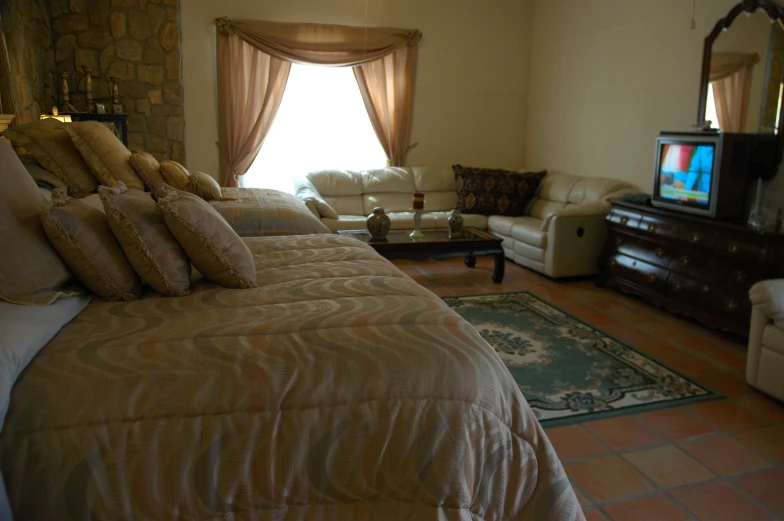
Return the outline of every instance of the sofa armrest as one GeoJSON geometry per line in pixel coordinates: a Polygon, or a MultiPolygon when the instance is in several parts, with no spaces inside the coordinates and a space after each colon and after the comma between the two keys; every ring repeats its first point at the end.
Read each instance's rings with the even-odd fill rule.
{"type": "Polygon", "coordinates": [[[305,178],[295,180],[295,196],[303,202],[316,217],[325,217],[335,219],[339,218],[338,213],[323,199],[318,191],[311,181],[305,178]]]}
{"type": "Polygon", "coordinates": [[[578,205],[572,205],[557,211],[547,216],[543,221],[541,229],[548,230],[553,220],[558,218],[574,216],[577,217],[587,217],[594,216],[605,217],[610,211],[611,205],[605,200],[578,205]]]}
{"type": "Polygon", "coordinates": [[[784,328],[784,279],[763,280],[753,285],[749,291],[749,297],[754,308],[758,309],[762,312],[764,316],[773,321],[777,327],[784,328]]]}

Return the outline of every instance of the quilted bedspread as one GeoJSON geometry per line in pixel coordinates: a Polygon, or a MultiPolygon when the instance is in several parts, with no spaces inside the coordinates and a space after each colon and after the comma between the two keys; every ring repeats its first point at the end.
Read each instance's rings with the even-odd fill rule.
{"type": "Polygon", "coordinates": [[[249,290],[224,289],[206,281],[195,281],[192,295],[166,299],[151,293],[132,303],[111,303],[96,299],[36,356],[16,383],[0,444],[0,467],[17,520],[113,519],[308,520],[578,520],[585,519],[555,452],[502,362],[475,329],[438,299],[364,244],[341,235],[247,238],[256,260],[260,287],[249,290]]]}

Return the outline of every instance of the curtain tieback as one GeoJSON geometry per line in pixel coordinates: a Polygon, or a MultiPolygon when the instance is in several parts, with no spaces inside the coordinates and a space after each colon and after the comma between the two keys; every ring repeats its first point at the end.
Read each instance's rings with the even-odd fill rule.
{"type": "Polygon", "coordinates": [[[407,153],[412,149],[416,147],[420,143],[416,142],[412,144],[411,144],[407,147],[406,152],[407,153]]]}

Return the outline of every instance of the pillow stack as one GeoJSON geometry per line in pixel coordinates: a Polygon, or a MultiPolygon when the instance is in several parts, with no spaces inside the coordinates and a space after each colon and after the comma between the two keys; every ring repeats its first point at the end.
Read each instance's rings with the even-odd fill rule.
{"type": "Polygon", "coordinates": [[[161,165],[150,153],[131,154],[107,127],[95,122],[74,123],[66,126],[53,119],[11,129],[12,141],[22,144],[44,170],[28,163],[25,169],[20,159],[6,143],[0,143],[0,164],[4,168],[3,182],[9,188],[0,194],[0,248],[10,254],[0,257],[0,299],[17,304],[50,304],[60,297],[85,293],[76,280],[97,295],[109,301],[131,301],[142,296],[142,280],[164,296],[184,296],[190,293],[191,262],[209,280],[229,288],[256,288],[255,264],[250,250],[225,220],[206,200],[222,199],[220,188],[211,176],[201,173],[190,174],[181,164],[164,161],[161,165]],[[65,194],[84,195],[97,189],[104,211],[65,194]],[[48,204],[37,187],[35,179],[55,189],[48,204]],[[149,186],[160,204],[143,190],[149,186]],[[168,185],[167,179],[186,189],[179,190],[168,185]]]}

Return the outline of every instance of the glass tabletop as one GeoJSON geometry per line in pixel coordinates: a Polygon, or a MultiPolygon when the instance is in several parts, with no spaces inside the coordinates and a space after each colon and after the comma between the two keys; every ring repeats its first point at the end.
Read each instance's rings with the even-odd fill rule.
{"type": "Polygon", "coordinates": [[[342,235],[347,235],[367,243],[394,244],[421,243],[450,242],[485,240],[495,238],[488,234],[474,229],[463,229],[461,237],[451,238],[447,229],[422,229],[424,237],[418,238],[414,238],[410,237],[411,230],[395,230],[388,233],[385,240],[381,241],[372,241],[370,233],[366,230],[345,230],[338,232],[342,235]]]}

